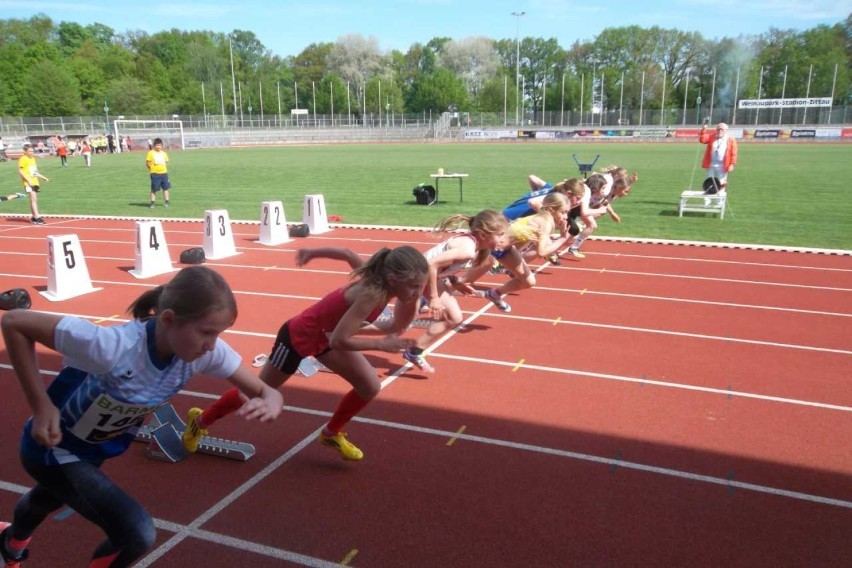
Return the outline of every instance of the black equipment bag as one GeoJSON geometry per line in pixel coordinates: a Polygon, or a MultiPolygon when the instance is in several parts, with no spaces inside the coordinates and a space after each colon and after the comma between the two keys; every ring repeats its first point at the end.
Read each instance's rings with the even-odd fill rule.
{"type": "Polygon", "coordinates": [[[180,262],[184,264],[201,264],[205,262],[205,255],[203,247],[195,247],[193,248],[187,249],[181,252],[180,257],[180,262]]]}
{"type": "Polygon", "coordinates": [[[704,181],[702,186],[704,193],[710,195],[718,193],[721,189],[722,185],[720,180],[715,177],[707,177],[704,181]]]}
{"type": "Polygon", "coordinates": [[[430,205],[436,202],[436,191],[434,187],[430,185],[420,184],[412,190],[412,193],[415,197],[417,205],[430,205]]]}
{"type": "Polygon", "coordinates": [[[309,225],[305,224],[298,224],[290,227],[288,232],[290,237],[308,237],[310,233],[309,225]]]}
{"type": "Polygon", "coordinates": [[[21,288],[16,288],[0,293],[0,310],[25,309],[29,309],[31,306],[31,299],[27,291],[21,288]]]}

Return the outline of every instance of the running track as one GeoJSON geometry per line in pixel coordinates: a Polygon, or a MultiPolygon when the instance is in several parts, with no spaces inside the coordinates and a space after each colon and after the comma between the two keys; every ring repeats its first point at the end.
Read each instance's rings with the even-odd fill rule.
{"type": "MultiPolygon", "coordinates": [[[[175,465],[148,460],[140,443],[105,470],[148,507],[159,527],[157,547],[138,566],[371,566],[375,567],[554,566],[848,566],[852,527],[852,256],[775,251],[591,241],[584,261],[539,267],[537,288],[507,298],[514,310],[506,315],[479,298],[461,299],[468,321],[436,345],[430,359],[439,372],[429,376],[401,365],[401,357],[385,353],[368,354],[385,380],[385,390],[347,430],[366,455],[364,462],[350,464],[312,441],[348,385],[332,373],[294,378],[283,388],[286,410],[276,422],[262,426],[229,417],[212,434],[255,444],[258,453],[246,463],[199,455],[175,465]]],[[[38,228],[19,218],[0,218],[0,290],[23,286],[32,293],[35,309],[73,314],[97,321],[125,318],[124,310],[145,288],[169,280],[167,275],[139,281],[126,272],[134,265],[134,224],[125,220],[55,219],[38,228]],[[46,234],[79,234],[93,283],[103,291],[51,304],[36,292],[46,286],[46,234]]],[[[247,359],[267,351],[280,323],[347,279],[343,266],[326,260],[295,270],[295,246],[348,246],[366,255],[383,246],[410,244],[424,250],[436,242],[424,232],[340,227],[329,233],[272,248],[256,244],[258,225],[233,225],[239,255],[207,263],[225,275],[237,294],[241,316],[225,338],[247,359]]],[[[5,520],[30,481],[17,461],[17,441],[28,410],[1,346],[0,379],[5,395],[0,442],[0,514],[5,520]]],[[[78,516],[65,511],[46,521],[34,538],[28,568],[83,566],[102,535],[78,516]]],[[[220,381],[198,377],[173,402],[179,411],[207,404],[227,387],[220,381]]],[[[185,248],[202,244],[201,223],[164,223],[173,260],[185,248]]],[[[39,360],[47,378],[61,367],[59,357],[46,351],[39,360]]]]}

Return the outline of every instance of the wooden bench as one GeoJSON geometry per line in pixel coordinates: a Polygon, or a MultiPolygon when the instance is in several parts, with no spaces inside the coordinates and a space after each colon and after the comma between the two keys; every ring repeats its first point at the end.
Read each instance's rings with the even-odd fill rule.
{"type": "Polygon", "coordinates": [[[684,212],[719,213],[720,219],[724,219],[726,204],[726,193],[722,192],[715,194],[707,194],[699,190],[684,190],[680,196],[679,209],[679,217],[682,217],[684,212]]]}

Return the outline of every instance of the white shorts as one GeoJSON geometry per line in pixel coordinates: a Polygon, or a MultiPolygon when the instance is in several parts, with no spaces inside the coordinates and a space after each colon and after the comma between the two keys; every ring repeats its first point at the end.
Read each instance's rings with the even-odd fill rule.
{"type": "Polygon", "coordinates": [[[707,170],[707,178],[714,177],[718,179],[722,185],[726,185],[727,181],[727,172],[724,171],[724,166],[720,164],[721,165],[715,166],[711,165],[707,170]]]}

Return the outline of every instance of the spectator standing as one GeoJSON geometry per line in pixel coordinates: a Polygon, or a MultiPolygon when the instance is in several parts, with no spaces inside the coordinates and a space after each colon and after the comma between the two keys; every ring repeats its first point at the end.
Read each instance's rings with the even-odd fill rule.
{"type": "Polygon", "coordinates": [[[81,144],[81,154],[85,161],[86,167],[91,167],[91,160],[92,148],[89,142],[88,138],[84,138],[81,144]]]}
{"type": "Polygon", "coordinates": [[[728,125],[724,123],[718,123],[714,132],[708,132],[706,125],[702,126],[699,136],[699,142],[706,145],[702,166],[706,170],[708,178],[714,178],[719,180],[719,186],[717,190],[721,192],[725,191],[728,185],[727,180],[728,173],[734,170],[738,156],[737,140],[728,135],[728,125]]]}
{"type": "Polygon", "coordinates": [[[39,178],[49,182],[49,179],[38,172],[34,150],[32,144],[28,144],[23,145],[24,154],[18,159],[18,172],[25,190],[29,194],[31,211],[31,223],[38,225],[46,224],[43,218],[39,215],[37,203],[37,195],[40,190],[39,178]]]}
{"type": "Polygon", "coordinates": [[[155,207],[156,193],[162,189],[165,207],[169,207],[170,203],[169,196],[170,182],[168,174],[168,155],[162,148],[162,141],[159,137],[153,140],[152,149],[147,152],[146,159],[146,166],[149,170],[151,182],[150,205],[150,209],[155,207]]]}
{"type": "Polygon", "coordinates": [[[67,160],[67,156],[68,148],[66,144],[62,139],[62,138],[57,136],[56,139],[55,146],[56,152],[60,159],[62,168],[68,166],[67,160]]]}

